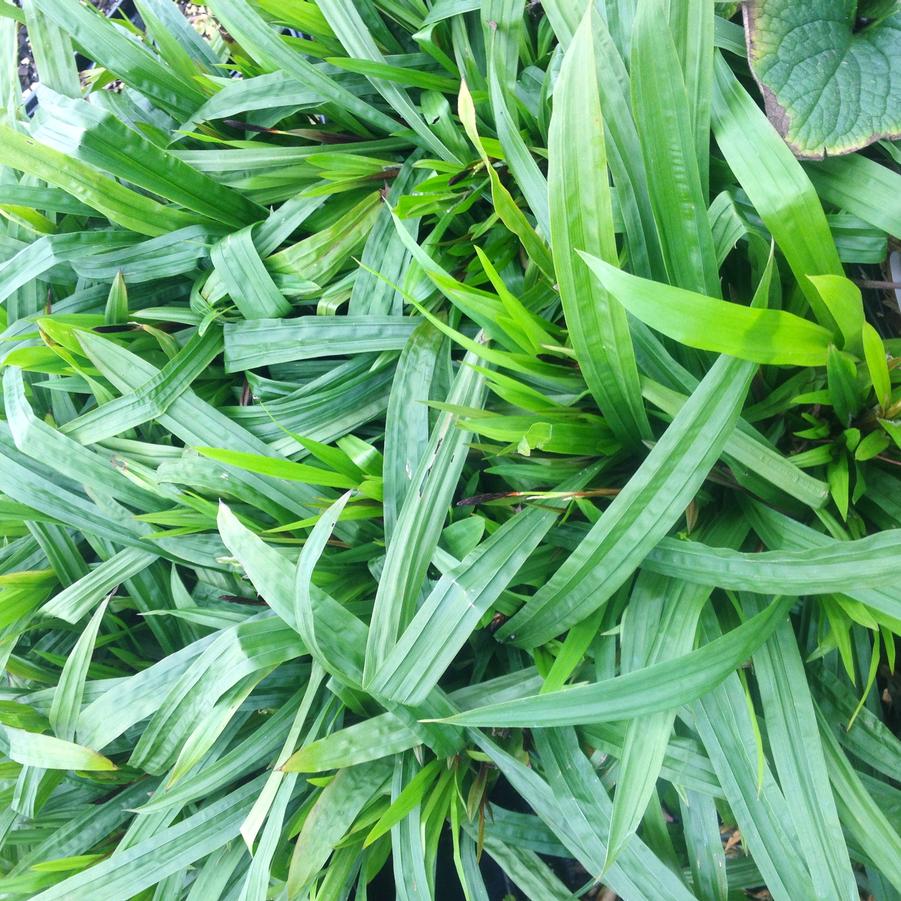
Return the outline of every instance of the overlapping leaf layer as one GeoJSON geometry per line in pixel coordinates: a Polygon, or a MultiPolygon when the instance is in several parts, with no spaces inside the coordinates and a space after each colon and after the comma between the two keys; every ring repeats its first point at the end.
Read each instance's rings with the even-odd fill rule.
{"type": "Polygon", "coordinates": [[[874,281],[901,224],[897,146],[801,165],[765,116],[748,67],[741,28],[700,0],[212,0],[188,21],[171,0],[135,0],[138,16],[112,19],[75,0],[0,3],[0,311],[3,419],[0,423],[0,897],[44,901],[531,898],[724,899],[896,899],[901,891],[895,644],[901,625],[901,398],[897,315],[851,279],[874,281]],[[36,113],[26,116],[16,75],[16,38],[26,27],[40,78],[36,113]]]}

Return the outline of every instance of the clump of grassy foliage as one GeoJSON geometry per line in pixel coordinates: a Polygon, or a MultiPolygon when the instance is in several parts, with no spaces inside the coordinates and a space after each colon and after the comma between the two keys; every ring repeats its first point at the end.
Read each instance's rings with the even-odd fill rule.
{"type": "MultiPolygon", "coordinates": [[[[899,744],[891,731],[901,538],[899,317],[850,278],[875,280],[901,225],[899,147],[887,139],[849,155],[801,162],[765,114],[752,71],[734,5],[683,0],[544,0],[210,0],[203,38],[168,0],[137,0],[138,24],[69,0],[0,4],[0,173],[3,421],[0,425],[1,897],[41,899],[445,899],[610,897],[718,901],[767,890],[774,899],[895,899],[901,891],[899,744]],[[26,118],[16,82],[15,36],[27,25],[41,80],[38,111],[26,118]],[[73,49],[94,64],[79,78],[73,49]]],[[[774,88],[782,130],[803,147],[859,147],[885,130],[854,119],[846,138],[785,127],[796,85],[774,88]]]]}

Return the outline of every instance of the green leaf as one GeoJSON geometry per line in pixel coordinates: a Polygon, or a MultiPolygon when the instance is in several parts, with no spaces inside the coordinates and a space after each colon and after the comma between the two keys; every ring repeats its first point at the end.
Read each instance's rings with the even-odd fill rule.
{"type": "Polygon", "coordinates": [[[124,278],[120,270],[116,275],[110,288],[104,315],[105,320],[108,325],[122,324],[128,320],[128,303],[127,290],[124,278]]]}
{"type": "Polygon", "coordinates": [[[435,759],[422,768],[404,787],[397,797],[392,800],[392,804],[368,833],[364,842],[364,847],[370,845],[403,819],[415,807],[419,804],[439,773],[441,762],[435,759]]]}
{"type": "Polygon", "coordinates": [[[237,836],[240,824],[254,796],[261,788],[261,777],[249,782],[173,825],[168,825],[120,852],[36,895],[42,901],[59,901],[80,894],[104,901],[109,901],[142,891],[210,854],[237,836]]]}
{"type": "Polygon", "coordinates": [[[608,872],[604,872],[605,840],[610,814],[609,798],[596,772],[580,749],[575,732],[570,729],[542,729],[535,733],[547,782],[531,769],[481,734],[476,735],[478,743],[519,793],[530,798],[533,809],[587,871],[603,877],[619,891],[643,901],[663,897],[671,901],[687,901],[691,896],[679,878],[660,861],[647,846],[635,838],[625,848],[620,863],[613,863],[608,872]]]}
{"type": "MultiPolygon", "coordinates": [[[[407,722],[403,723],[395,714],[387,713],[351,725],[311,744],[295,753],[283,768],[287,771],[319,772],[364,762],[410,750],[420,743],[420,739],[407,722]]],[[[448,695],[449,701],[457,707],[464,709],[492,700],[523,697],[540,689],[541,681],[533,669],[512,672],[476,685],[458,689],[448,695]]]]}
{"type": "Polygon", "coordinates": [[[68,657],[55,692],[48,716],[53,730],[57,737],[67,741],[75,740],[76,724],[80,713],[88,669],[101,622],[108,606],[108,598],[97,608],[68,657]]]}
{"type": "Polygon", "coordinates": [[[853,357],[831,345],[828,350],[826,363],[828,395],[838,420],[843,427],[848,427],[860,407],[860,392],[858,387],[856,366],[853,357]]]}
{"type": "Polygon", "coordinates": [[[8,726],[0,726],[0,737],[8,746],[8,754],[11,759],[26,765],[46,769],[94,771],[106,771],[115,770],[116,766],[107,758],[89,748],[50,736],[25,731],[8,726]]]}
{"type": "MultiPolygon", "coordinates": [[[[734,461],[783,491],[815,509],[824,506],[828,500],[828,488],[824,483],[810,476],[791,461],[772,449],[761,435],[753,430],[745,421],[740,420],[737,427],[727,441],[724,450],[725,459],[729,462],[734,461]]],[[[642,384],[644,397],[671,415],[675,415],[687,398],[683,395],[645,379],[642,384]]]]}
{"type": "Polygon", "coordinates": [[[252,239],[253,229],[249,227],[227,236],[211,248],[210,258],[226,290],[245,319],[258,319],[275,318],[288,314],[291,310],[291,305],[281,293],[263,264],[252,239]]]}
{"type": "Polygon", "coordinates": [[[43,13],[38,10],[32,0],[27,0],[22,5],[31,48],[33,52],[41,84],[70,97],[77,98],[81,97],[81,86],[74,60],[74,53],[69,32],[55,24],[43,13]]]}
{"type": "Polygon", "coordinates": [[[215,448],[200,447],[195,449],[205,457],[250,471],[283,479],[314,485],[320,485],[337,488],[349,488],[356,487],[357,482],[343,475],[316,466],[238,451],[215,448]]]}
{"type": "Polygon", "coordinates": [[[447,718],[447,722],[469,726],[515,727],[575,725],[600,721],[630,719],[678,707],[705,694],[719,683],[765,640],[785,617],[791,606],[791,600],[776,601],[764,611],[722,637],[686,654],[598,683],[578,686],[496,705],[490,705],[447,718]]]}
{"type": "Polygon", "coordinates": [[[645,558],[644,566],[653,571],[705,584],[761,593],[772,593],[778,589],[790,594],[809,594],[880,587],[888,585],[891,580],[889,561],[896,555],[901,544],[901,530],[889,530],[853,541],[836,541],[824,538],[822,547],[811,547],[802,551],[771,551],[759,553],[744,553],[726,548],[710,547],[695,541],[683,541],[666,538],[645,558]]]}
{"type": "MultiPolygon", "coordinates": [[[[367,644],[364,683],[368,683],[383,664],[413,616],[414,605],[443,527],[447,507],[464,464],[469,432],[455,426],[456,416],[449,412],[440,414],[431,433],[428,448],[412,478],[390,542],[375,597],[367,644]]],[[[449,406],[480,406],[484,398],[484,378],[472,367],[473,355],[467,354],[446,399],[449,406]]]]}
{"type": "Polygon", "coordinates": [[[633,315],[670,337],[690,346],[719,352],[760,363],[824,366],[832,336],[827,330],[796,315],[785,311],[753,308],[661,284],[627,274],[599,259],[585,255],[586,262],[598,280],[633,315]]]}
{"type": "MultiPolygon", "coordinates": [[[[400,901],[455,895],[478,901],[508,890],[541,900],[607,892],[636,901],[686,901],[766,891],[776,900],[891,895],[897,883],[900,746],[875,680],[893,668],[901,607],[895,588],[901,514],[896,340],[885,315],[843,275],[842,265],[881,266],[898,230],[898,148],[889,140],[860,154],[799,163],[751,95],[743,28],[707,0],[578,0],[214,0],[188,17],[170,0],[135,0],[136,17],[66,0],[0,2],[0,363],[5,367],[0,415],[0,771],[1,896],[13,898],[187,901],[376,896],[390,882],[400,901]],[[34,98],[21,90],[24,31],[39,82],[34,98]],[[725,850],[719,830],[742,838],[741,854],[725,850]],[[504,723],[490,737],[466,721],[504,723]]],[[[857,42],[899,14],[889,0],[864,0],[854,12],[857,42]]]]}
{"type": "Polygon", "coordinates": [[[224,331],[225,341],[225,363],[227,371],[233,372],[273,364],[340,354],[349,354],[401,349],[418,322],[416,318],[368,315],[364,316],[306,316],[292,320],[256,318],[227,325],[224,331]]]}
{"type": "Polygon", "coordinates": [[[195,222],[196,217],[173,207],[161,204],[120,184],[113,179],[99,173],[92,166],[41,143],[5,125],[0,125],[0,164],[12,167],[61,188],[78,200],[125,228],[150,236],[160,235],[195,222]]]}
{"type": "Polygon", "coordinates": [[[442,339],[441,333],[427,322],[422,322],[410,335],[399,357],[389,398],[385,424],[384,511],[386,536],[390,537],[408,492],[413,475],[426,452],[429,438],[428,409],[426,405],[434,378],[442,339]]]}
{"type": "Polygon", "coordinates": [[[815,158],[848,153],[881,138],[896,138],[901,132],[901,117],[897,114],[901,96],[901,64],[898,60],[898,30],[901,25],[901,15],[889,5],[890,13],[867,23],[867,12],[844,0],[825,0],[802,6],[782,0],[768,0],[750,7],[745,21],[748,38],[749,61],[763,92],[768,117],[798,157],[815,158]]]}
{"type": "MultiPolygon", "coordinates": [[[[663,761],[675,718],[675,712],[663,711],[652,715],[631,720],[627,726],[621,759],[622,769],[614,798],[609,834],[606,866],[616,859],[629,837],[635,833],[651,799],[663,761]]],[[[657,598],[650,599],[638,591],[643,581],[637,581],[626,624],[630,628],[641,629],[650,625],[660,636],[638,665],[647,665],[680,656],[691,649],[701,607],[709,597],[709,589],[666,579],[653,581],[653,587],[665,607],[658,622],[632,624],[657,598]]]]}
{"type": "MultiPolygon", "coordinates": [[[[817,894],[853,900],[858,894],[828,777],[815,714],[800,653],[790,626],[783,622],[754,656],[755,673],[760,690],[771,752],[817,894]]],[[[752,601],[748,610],[761,609],[762,603],[752,601]]]]}
{"type": "Polygon", "coordinates": [[[533,647],[555,636],[601,607],[680,517],[722,449],[736,421],[754,366],[725,356],[719,359],[674,419],[669,428],[634,475],[560,569],[497,634],[525,647],[533,647]]]}
{"type": "Polygon", "coordinates": [[[859,353],[861,342],[861,331],[865,323],[862,299],[860,289],[847,278],[829,275],[809,277],[838,326],[844,350],[859,353]]]}
{"type": "MultiPolygon", "coordinates": [[[[742,837],[771,893],[787,898],[814,896],[814,888],[809,874],[800,858],[790,810],[768,765],[756,752],[759,741],[739,677],[733,674],[718,687],[692,705],[694,724],[719,780],[742,837]]],[[[713,617],[706,617],[707,624],[713,623],[713,617]]]]}
{"type": "Polygon", "coordinates": [[[807,277],[813,275],[843,275],[842,266],[820,201],[805,172],[746,91],[742,87],[721,56],[715,62],[712,124],[717,143],[726,160],[789,264],[819,323],[830,330],[835,330],[835,322],[807,277]]]}
{"type": "Polygon", "coordinates": [[[884,199],[901,191],[901,174],[864,156],[856,154],[842,157],[831,157],[804,166],[805,170],[817,191],[825,201],[851,213],[891,235],[898,235],[901,231],[901,213],[894,204],[885,204],[884,199]]]}
{"type": "Polygon", "coordinates": [[[842,823],[867,852],[896,889],[901,883],[901,868],[898,863],[901,850],[901,837],[871,796],[861,778],[848,759],[835,736],[832,726],[826,719],[820,709],[816,708],[825,762],[834,791],[835,800],[842,823]]]}
{"type": "Polygon", "coordinates": [[[339,110],[346,110],[345,116],[358,117],[375,127],[390,132],[398,128],[395,120],[355,96],[327,75],[323,74],[305,59],[302,55],[282,41],[278,35],[251,5],[235,0],[217,0],[211,5],[215,14],[243,46],[272,68],[282,69],[301,85],[318,92],[339,110]]]}
{"type": "Polygon", "coordinates": [[[378,761],[346,769],[339,772],[321,793],[304,822],[303,828],[294,847],[288,878],[289,892],[293,895],[303,892],[325,863],[333,849],[343,837],[363,807],[388,778],[391,764],[387,761],[378,761]]]}
{"type": "Polygon", "coordinates": [[[866,364],[879,406],[885,409],[891,405],[891,384],[885,347],[882,340],[874,328],[868,323],[864,323],[862,330],[861,337],[866,364]]]}
{"type": "Polygon", "coordinates": [[[265,210],[159,147],[96,105],[71,99],[42,87],[40,94],[41,108],[47,110],[47,115],[33,131],[33,137],[42,144],[165,198],[204,217],[232,226],[240,226],[265,217],[265,210]]]}
{"type": "MultiPolygon", "coordinates": [[[[548,531],[563,508],[563,504],[551,501],[543,505],[528,508],[508,520],[438,581],[369,683],[371,692],[405,704],[422,703],[482,617],[514,577],[548,531]]],[[[591,478],[593,471],[589,470],[560,485],[563,492],[578,490],[591,478]]]]}
{"type": "MultiPolygon", "coordinates": [[[[670,283],[685,289],[716,297],[720,292],[713,238],[706,209],[697,152],[698,138],[694,131],[693,112],[673,33],[660,25],[666,16],[666,7],[662,0],[651,0],[637,6],[632,38],[631,73],[632,103],[644,158],[649,190],[670,283]]],[[[693,22],[691,38],[699,37],[699,30],[693,22]]],[[[601,256],[608,264],[616,261],[608,256],[601,256]]]]}
{"type": "Polygon", "coordinates": [[[156,553],[130,547],[124,549],[97,566],[89,573],[52,598],[42,609],[43,615],[55,617],[75,624],[123,581],[144,570],[159,557],[156,553]]]}
{"type": "Polygon", "coordinates": [[[88,7],[73,7],[64,0],[35,0],[35,6],[71,37],[74,43],[102,66],[115,73],[138,91],[155,101],[160,107],[184,119],[203,101],[204,95],[195,84],[185,80],[159,61],[148,48],[121,31],[106,18],[88,7]]]}
{"type": "Polygon", "coordinates": [[[619,440],[631,447],[649,434],[625,312],[608,292],[592,280],[577,252],[590,252],[609,262],[617,262],[610,191],[606,178],[595,175],[607,171],[603,120],[594,62],[592,19],[594,12],[587,12],[565,56],[555,93],[549,138],[549,172],[550,224],[555,266],[569,335],[588,386],[619,440]]]}
{"type": "MultiPolygon", "coordinates": [[[[319,0],[318,7],[350,56],[378,63],[385,62],[374,39],[362,17],[350,0],[319,0]]],[[[398,87],[393,81],[378,77],[370,72],[365,73],[373,85],[399,115],[417,134],[429,149],[443,159],[456,163],[457,157],[428,126],[403,89],[398,87]]]]}
{"type": "Polygon", "coordinates": [[[468,86],[464,80],[461,85],[458,101],[458,114],[465,131],[479,153],[490,180],[492,196],[498,215],[510,231],[518,236],[529,256],[542,271],[551,278],[554,271],[554,264],[548,249],[543,240],[535,231],[524,214],[519,208],[510,193],[502,183],[485,149],[484,144],[477,131],[475,110],[468,86]]]}

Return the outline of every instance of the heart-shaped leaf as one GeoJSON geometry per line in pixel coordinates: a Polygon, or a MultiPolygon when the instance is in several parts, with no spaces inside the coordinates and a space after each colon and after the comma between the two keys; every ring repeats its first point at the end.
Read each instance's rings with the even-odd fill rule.
{"type": "Polygon", "coordinates": [[[764,96],[767,115],[797,156],[808,159],[848,153],[882,138],[896,139],[901,133],[901,13],[896,5],[858,3],[853,0],[814,0],[800,4],[791,0],[750,0],[743,5],[750,64],[764,96]]]}

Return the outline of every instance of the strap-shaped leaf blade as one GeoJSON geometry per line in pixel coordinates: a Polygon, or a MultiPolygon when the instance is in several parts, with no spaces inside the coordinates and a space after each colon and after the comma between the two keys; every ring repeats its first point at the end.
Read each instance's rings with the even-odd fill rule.
{"type": "Polygon", "coordinates": [[[570,338],[589,388],[618,438],[630,447],[649,435],[649,426],[644,408],[626,315],[614,298],[591,278],[578,251],[596,254],[613,263],[617,261],[610,190],[608,181],[603,118],[595,68],[592,19],[594,14],[588,10],[562,63],[560,78],[556,88],[549,137],[549,172],[550,228],[556,274],[570,338]]]}
{"type": "Polygon", "coordinates": [[[498,636],[530,648],[547,640],[602,606],[678,519],[722,450],[738,416],[754,368],[752,364],[723,356],[716,362],[637,471],[580,544],[549,581],[498,632],[498,636]]]}
{"type": "Polygon", "coordinates": [[[503,704],[491,705],[450,717],[447,722],[471,726],[514,727],[578,725],[597,721],[631,719],[680,706],[709,692],[765,641],[787,614],[792,600],[774,601],[763,611],[722,637],[686,654],[601,682],[569,688],[503,704]]]}

